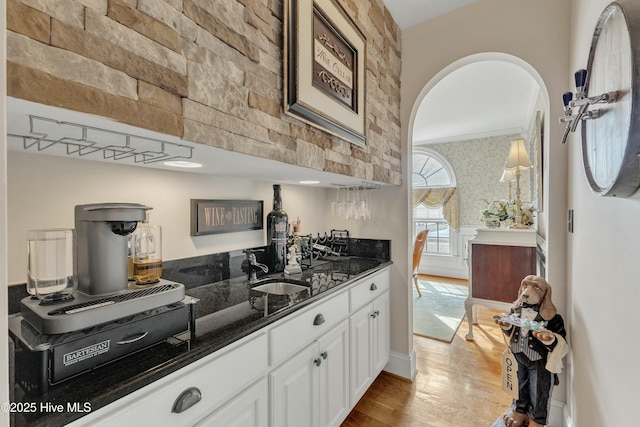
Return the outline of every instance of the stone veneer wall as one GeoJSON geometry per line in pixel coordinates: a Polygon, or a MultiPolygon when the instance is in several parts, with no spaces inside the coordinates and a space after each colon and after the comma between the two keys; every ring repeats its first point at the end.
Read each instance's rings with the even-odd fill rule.
{"type": "Polygon", "coordinates": [[[183,138],[190,141],[306,167],[392,184],[400,184],[400,90],[401,54],[400,31],[380,0],[339,0],[367,38],[366,109],[367,146],[363,149],[284,114],[282,104],[282,31],[283,1],[276,0],[7,0],[7,91],[9,96],[111,118],[124,123],[183,138]]]}

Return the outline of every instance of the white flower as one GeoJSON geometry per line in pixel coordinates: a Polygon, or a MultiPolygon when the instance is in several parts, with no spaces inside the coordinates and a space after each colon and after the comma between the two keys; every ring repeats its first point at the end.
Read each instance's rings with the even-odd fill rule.
{"type": "MultiPolygon", "coordinates": [[[[516,220],[517,207],[515,199],[509,200],[502,199],[500,200],[493,200],[492,202],[484,201],[487,203],[487,207],[481,211],[480,220],[485,221],[490,218],[497,218],[508,226],[515,224],[516,220]]],[[[535,210],[529,202],[522,202],[520,208],[522,225],[532,225],[534,222],[533,214],[535,210]]]]}

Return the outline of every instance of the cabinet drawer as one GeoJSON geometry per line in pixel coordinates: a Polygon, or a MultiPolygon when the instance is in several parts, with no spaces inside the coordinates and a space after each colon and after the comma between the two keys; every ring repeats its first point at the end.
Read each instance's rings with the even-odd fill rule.
{"type": "Polygon", "coordinates": [[[193,425],[261,377],[266,375],[267,338],[265,334],[261,334],[238,346],[226,351],[221,349],[222,355],[214,354],[204,358],[120,400],[78,420],[74,425],[106,426],[121,425],[153,425],[157,427],[164,426],[193,425]],[[181,394],[191,388],[196,388],[201,396],[201,400],[181,413],[172,412],[175,402],[181,394]]]}
{"type": "Polygon", "coordinates": [[[305,309],[302,313],[287,317],[282,323],[270,330],[270,358],[271,366],[275,366],[328,331],[348,316],[348,294],[344,292],[335,297],[305,309]]]}
{"type": "Polygon", "coordinates": [[[352,312],[360,307],[376,298],[384,293],[389,287],[390,278],[389,277],[389,268],[385,268],[385,269],[370,276],[363,278],[360,283],[351,288],[349,292],[350,296],[350,311],[352,312]]]}

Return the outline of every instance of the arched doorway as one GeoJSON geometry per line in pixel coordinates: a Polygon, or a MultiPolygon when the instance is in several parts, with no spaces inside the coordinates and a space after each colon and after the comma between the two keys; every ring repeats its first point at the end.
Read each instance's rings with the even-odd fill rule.
{"type": "MultiPolygon", "coordinates": [[[[544,209],[544,157],[546,141],[543,137],[549,125],[549,102],[546,88],[535,69],[517,57],[498,53],[484,53],[463,58],[444,68],[425,85],[412,110],[409,132],[410,155],[426,148],[439,154],[450,164],[457,179],[456,189],[459,200],[459,228],[450,230],[452,253],[448,255],[423,253],[420,271],[428,274],[465,279],[469,277],[466,261],[467,243],[481,224],[480,213],[490,199],[509,198],[509,183],[500,181],[511,140],[521,138],[526,139],[534,167],[522,181],[523,199],[535,203],[537,210],[537,226],[545,228],[544,209]]],[[[411,218],[415,225],[415,208],[411,218]]],[[[410,242],[416,236],[409,235],[410,242]]]]}

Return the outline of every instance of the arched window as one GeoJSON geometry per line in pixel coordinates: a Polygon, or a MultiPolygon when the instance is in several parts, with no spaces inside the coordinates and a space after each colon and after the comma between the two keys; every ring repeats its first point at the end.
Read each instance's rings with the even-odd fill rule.
{"type": "Polygon", "coordinates": [[[429,229],[424,252],[427,253],[448,255],[452,253],[451,239],[453,231],[445,216],[445,204],[455,191],[455,176],[449,163],[438,153],[432,150],[423,148],[414,150],[412,161],[412,186],[414,199],[413,214],[413,227],[414,239],[419,231],[429,229]]]}
{"type": "Polygon", "coordinates": [[[413,189],[423,188],[444,187],[452,187],[452,182],[451,175],[443,163],[434,152],[420,150],[413,153],[413,162],[412,177],[413,189]]]}

